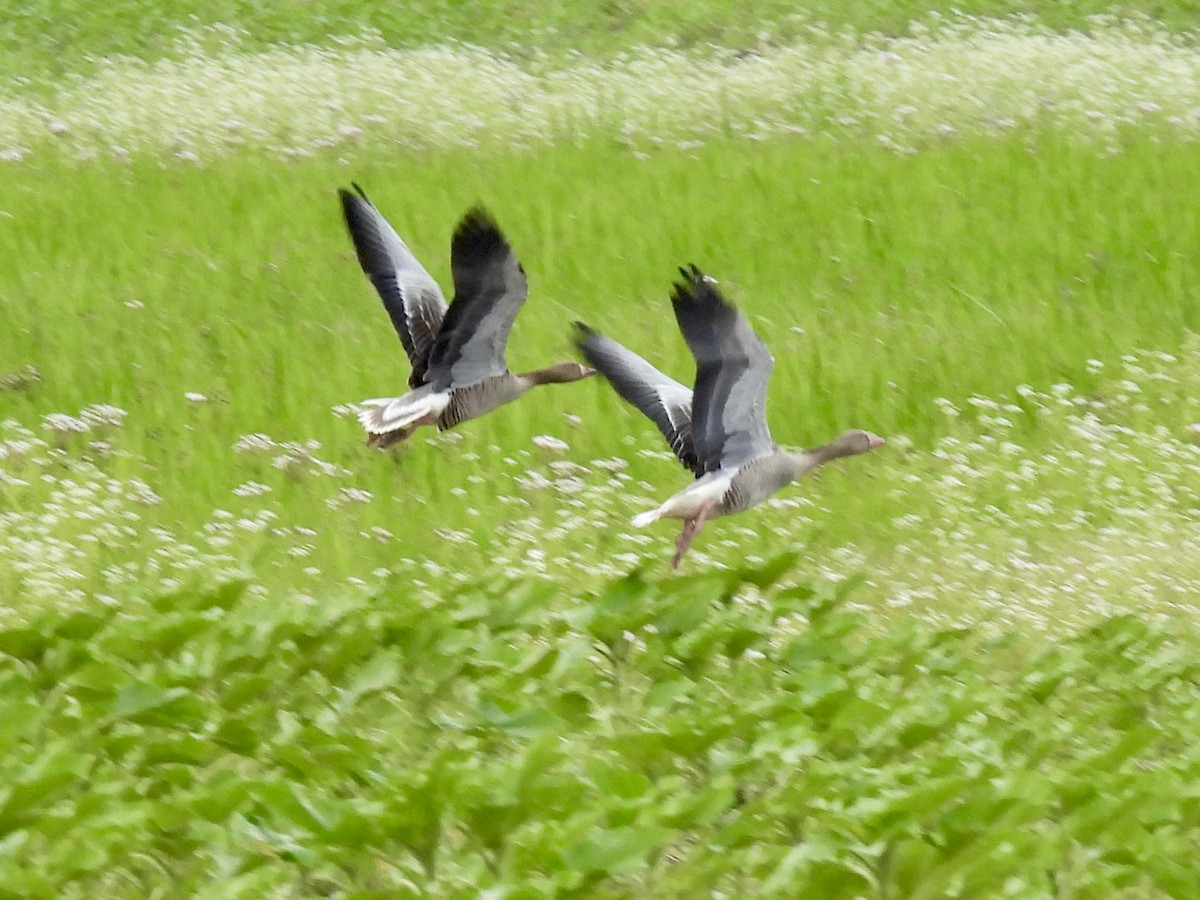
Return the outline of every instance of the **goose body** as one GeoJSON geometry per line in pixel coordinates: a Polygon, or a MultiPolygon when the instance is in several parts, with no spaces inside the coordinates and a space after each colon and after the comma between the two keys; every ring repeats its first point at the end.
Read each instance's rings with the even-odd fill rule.
{"type": "Polygon", "coordinates": [[[772,439],[765,418],[767,384],[774,365],[771,354],[747,321],[719,292],[714,281],[692,266],[675,285],[672,301],[676,319],[698,366],[693,391],[664,375],[636,353],[580,323],[576,323],[576,344],[585,358],[613,385],[620,395],[656,423],[679,460],[697,479],[653,510],[634,516],[633,525],[643,527],[662,518],[682,519],[684,524],[672,565],[676,568],[706,520],[740,512],[759,504],[810,471],[836,458],[865,452],[884,443],[883,439],[864,430],[851,430],[824,446],[794,452],[779,447],[772,439]]]}
{"type": "Polygon", "coordinates": [[[357,184],[354,191],[339,190],[343,213],[360,265],[379,295],[411,363],[410,391],[400,397],[363,400],[358,416],[371,444],[384,447],[403,441],[424,424],[444,430],[483,415],[514,400],[536,385],[574,381],[594,374],[594,370],[573,362],[564,362],[526,373],[511,373],[506,364],[507,337],[529,291],[525,273],[502,232],[488,214],[480,208],[469,209],[456,228],[451,241],[451,265],[455,299],[448,305],[438,285],[357,184]]]}

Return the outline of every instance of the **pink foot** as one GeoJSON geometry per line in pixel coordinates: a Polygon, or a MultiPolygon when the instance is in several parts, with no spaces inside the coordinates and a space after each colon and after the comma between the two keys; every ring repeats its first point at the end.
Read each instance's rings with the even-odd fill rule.
{"type": "Polygon", "coordinates": [[[701,507],[696,516],[684,520],[683,531],[677,540],[676,549],[672,564],[672,570],[677,569],[683,557],[686,553],[695,537],[699,532],[712,509],[715,505],[715,501],[710,501],[701,507]]]}
{"type": "Polygon", "coordinates": [[[368,446],[372,446],[380,449],[384,449],[407,440],[415,431],[418,425],[412,426],[382,434],[370,434],[367,441],[368,446]]]}

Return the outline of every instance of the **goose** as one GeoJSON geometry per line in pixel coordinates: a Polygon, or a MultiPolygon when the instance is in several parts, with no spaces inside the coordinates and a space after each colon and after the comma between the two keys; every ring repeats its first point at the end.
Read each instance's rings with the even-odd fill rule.
{"type": "Polygon", "coordinates": [[[506,364],[506,343],[513,323],[526,298],[528,289],[525,272],[493,218],[479,206],[469,210],[457,225],[450,244],[454,299],[448,306],[440,288],[358,184],[352,184],[354,191],[339,189],[343,215],[361,267],[379,295],[411,363],[410,391],[399,397],[367,399],[359,405],[358,419],[368,433],[368,444],[383,448],[404,441],[421,425],[436,425],[439,430],[449,429],[513,401],[537,385],[572,382],[595,374],[594,370],[575,362],[563,362],[526,373],[511,373],[506,364]]]}
{"type": "Polygon", "coordinates": [[[885,443],[884,439],[865,430],[852,429],[824,446],[798,451],[784,450],[773,441],[765,418],[767,386],[775,361],[746,318],[722,296],[714,280],[694,266],[680,269],[684,281],[675,283],[672,300],[677,323],[697,363],[694,391],[670,378],[634,352],[579,321],[575,323],[575,344],[587,361],[612,385],[616,392],[654,422],[680,462],[696,479],[656,508],[633,517],[635,527],[644,527],[662,518],[682,519],[683,525],[671,566],[676,569],[706,520],[748,510],[807,473],[834,459],[866,452],[885,443]]]}

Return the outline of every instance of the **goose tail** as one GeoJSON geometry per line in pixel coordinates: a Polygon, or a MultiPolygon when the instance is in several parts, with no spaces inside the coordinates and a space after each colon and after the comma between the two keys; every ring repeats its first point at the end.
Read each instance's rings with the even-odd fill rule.
{"type": "Polygon", "coordinates": [[[434,392],[426,386],[397,398],[376,398],[363,401],[359,404],[358,420],[371,435],[384,435],[426,424],[434,423],[446,408],[450,398],[447,392],[434,392]]]}
{"type": "Polygon", "coordinates": [[[660,518],[662,514],[662,506],[656,509],[640,513],[632,518],[632,523],[634,527],[642,528],[647,526],[660,518]]]}

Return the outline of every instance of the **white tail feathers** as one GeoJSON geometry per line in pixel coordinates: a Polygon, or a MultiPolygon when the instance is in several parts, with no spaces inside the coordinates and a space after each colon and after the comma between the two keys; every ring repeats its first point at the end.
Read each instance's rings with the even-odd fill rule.
{"type": "Polygon", "coordinates": [[[633,517],[632,524],[636,527],[644,527],[661,518],[661,507],[657,509],[641,513],[633,517]]]}
{"type": "Polygon", "coordinates": [[[449,404],[450,396],[448,392],[433,393],[427,385],[398,398],[378,398],[362,401],[357,416],[364,428],[371,434],[381,435],[420,425],[434,423],[449,404]]]}
{"type": "MultiPolygon", "coordinates": [[[[699,514],[702,508],[711,504],[719,504],[728,490],[736,470],[722,470],[705,475],[668,499],[656,509],[638,514],[631,520],[634,527],[643,527],[662,518],[689,519],[699,514]]],[[[709,516],[713,517],[724,514],[720,509],[713,511],[710,506],[709,516]]]]}

